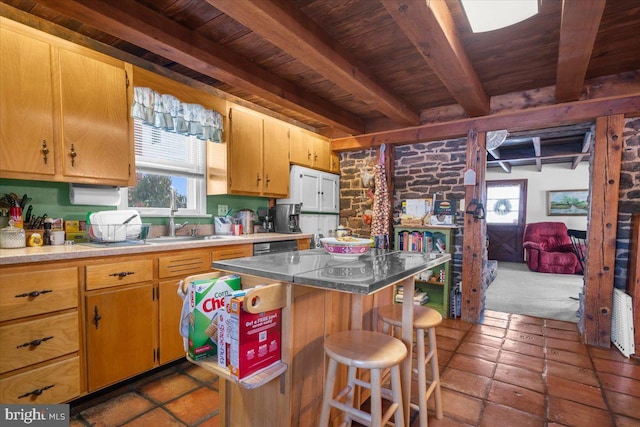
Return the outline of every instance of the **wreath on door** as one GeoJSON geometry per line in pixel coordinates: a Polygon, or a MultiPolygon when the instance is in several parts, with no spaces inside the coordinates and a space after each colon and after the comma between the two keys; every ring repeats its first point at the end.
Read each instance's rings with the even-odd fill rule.
{"type": "Polygon", "coordinates": [[[507,199],[500,199],[495,202],[493,209],[494,211],[497,215],[506,215],[511,212],[512,207],[511,202],[507,199]]]}

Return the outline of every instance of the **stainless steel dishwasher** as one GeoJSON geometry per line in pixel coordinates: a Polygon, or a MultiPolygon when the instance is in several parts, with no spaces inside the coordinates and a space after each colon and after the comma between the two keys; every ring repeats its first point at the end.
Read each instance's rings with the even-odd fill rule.
{"type": "Polygon", "coordinates": [[[253,248],[253,255],[255,256],[278,252],[298,251],[298,247],[297,240],[284,240],[282,241],[265,242],[259,243],[254,243],[253,248]]]}

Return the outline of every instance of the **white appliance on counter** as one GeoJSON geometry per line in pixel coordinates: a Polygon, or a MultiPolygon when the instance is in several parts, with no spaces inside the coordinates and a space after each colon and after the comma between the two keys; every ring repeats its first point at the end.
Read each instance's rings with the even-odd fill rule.
{"type": "Polygon", "coordinates": [[[339,175],[295,165],[290,168],[290,198],[276,200],[276,204],[301,204],[301,212],[299,218],[299,226],[303,233],[319,234],[328,236],[330,230],[335,230],[339,223],[339,175]]]}

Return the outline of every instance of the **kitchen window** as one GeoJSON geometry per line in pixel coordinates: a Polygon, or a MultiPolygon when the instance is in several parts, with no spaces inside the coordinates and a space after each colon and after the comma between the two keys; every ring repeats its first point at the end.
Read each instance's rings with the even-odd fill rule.
{"type": "Polygon", "coordinates": [[[206,141],[190,136],[175,133],[148,125],[139,119],[134,119],[134,134],[136,169],[135,174],[136,186],[122,189],[120,209],[136,209],[144,216],[167,216],[170,203],[170,187],[176,189],[176,198],[178,209],[176,216],[197,216],[206,215],[206,141]]]}

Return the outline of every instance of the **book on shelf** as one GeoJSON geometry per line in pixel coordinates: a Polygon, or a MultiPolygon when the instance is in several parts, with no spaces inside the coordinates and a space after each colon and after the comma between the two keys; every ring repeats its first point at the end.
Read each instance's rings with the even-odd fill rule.
{"type": "MultiPolygon", "coordinates": [[[[427,293],[423,291],[419,290],[416,290],[413,298],[414,304],[423,304],[429,301],[429,297],[427,293]]],[[[398,291],[395,297],[395,301],[399,303],[403,302],[403,293],[401,289],[398,289],[398,291]]]]}

